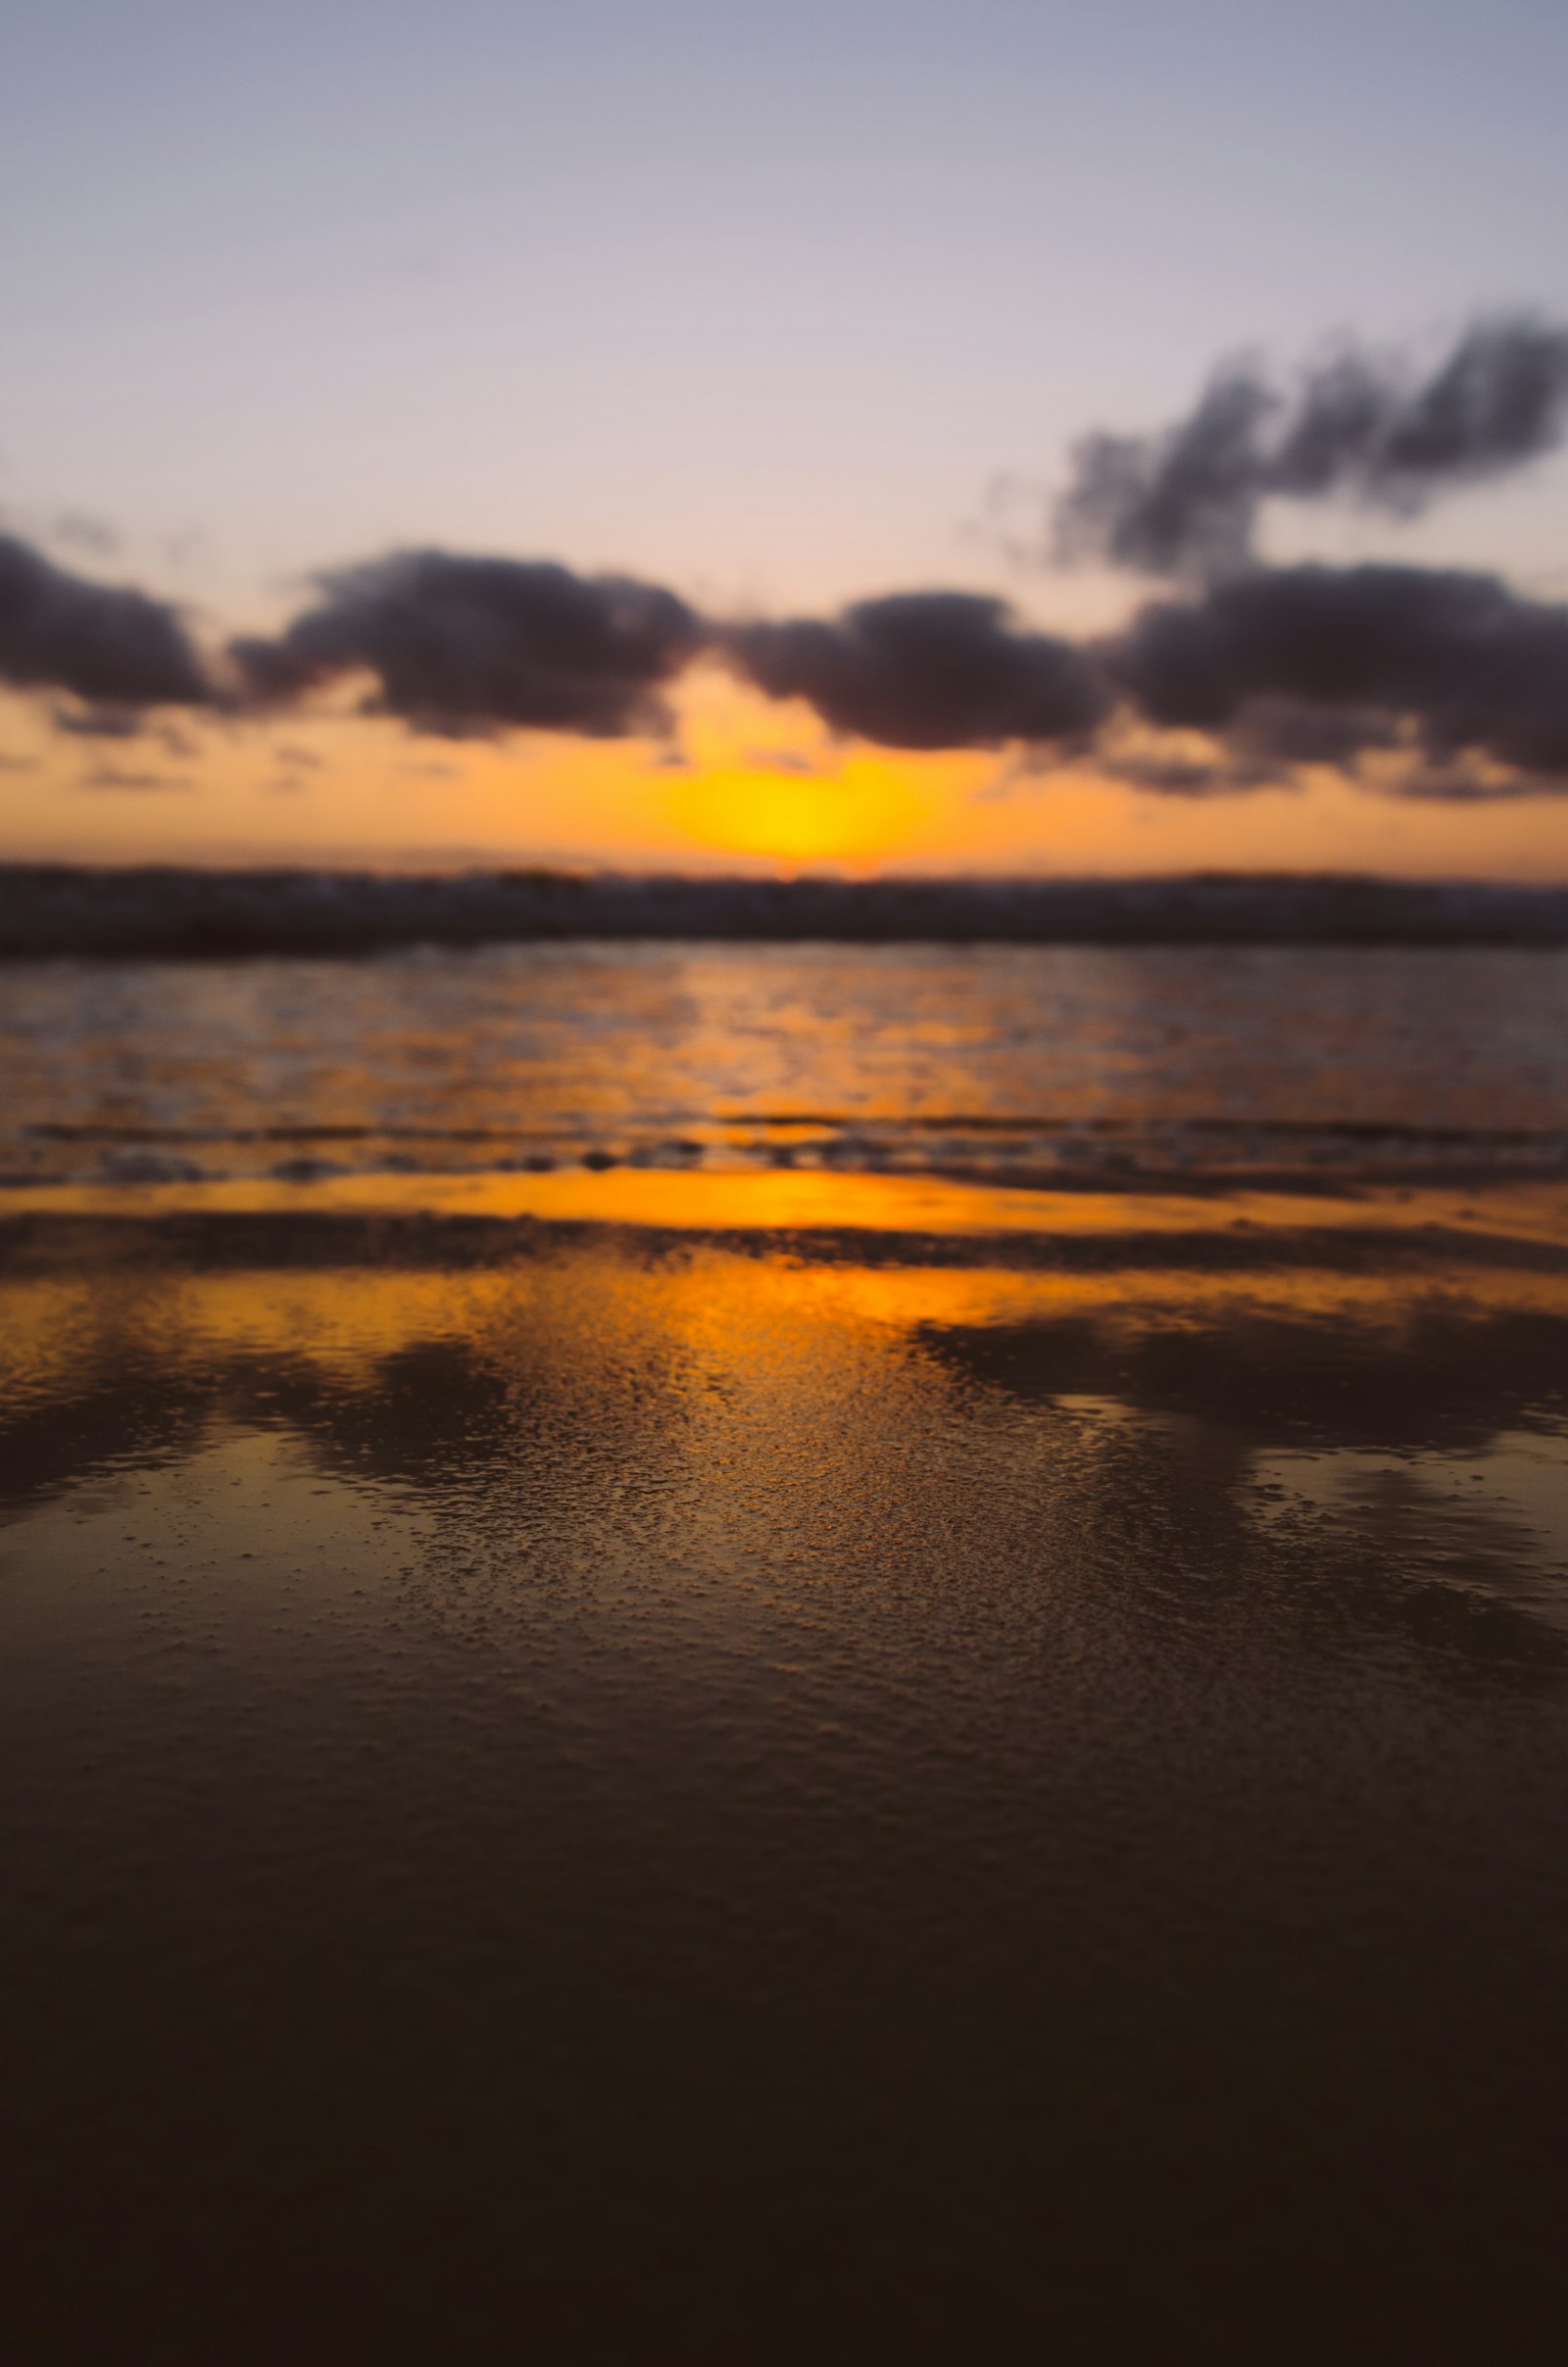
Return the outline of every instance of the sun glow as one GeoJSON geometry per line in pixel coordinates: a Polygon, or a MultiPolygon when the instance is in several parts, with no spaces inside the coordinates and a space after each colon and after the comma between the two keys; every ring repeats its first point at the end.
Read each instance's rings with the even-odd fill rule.
{"type": "Polygon", "coordinates": [[[907,778],[874,762],[851,760],[832,773],[735,767],[706,772],[672,786],[667,803],[675,824],[700,842],[736,853],[771,857],[787,864],[822,861],[872,862],[909,840],[926,818],[927,801],[907,778]]]}
{"type": "MultiPolygon", "coordinates": [[[[813,863],[870,866],[927,837],[942,802],[953,758],[913,765],[894,753],[836,740],[805,706],[769,704],[718,667],[698,669],[681,703],[682,764],[668,773],[662,803],[665,823],[683,838],[719,853],[771,860],[785,869],[813,863]]],[[[975,769],[971,759],[959,765],[966,775],[975,769]]]]}
{"type": "Polygon", "coordinates": [[[1204,798],[1171,796],[1099,774],[1085,762],[1041,773],[995,750],[908,753],[837,740],[808,709],[767,702],[714,666],[679,685],[673,740],[580,740],[539,732],[453,742],[418,738],[395,718],[324,706],[243,727],[223,716],[183,720],[177,734],[150,727],[132,751],[58,730],[44,702],[0,690],[0,859],[21,862],[313,863],[446,869],[492,863],[660,870],[916,870],[1132,874],[1207,869],[1358,869],[1391,875],[1568,880],[1568,799],[1441,803],[1376,793],[1323,769],[1292,785],[1204,798]]]}

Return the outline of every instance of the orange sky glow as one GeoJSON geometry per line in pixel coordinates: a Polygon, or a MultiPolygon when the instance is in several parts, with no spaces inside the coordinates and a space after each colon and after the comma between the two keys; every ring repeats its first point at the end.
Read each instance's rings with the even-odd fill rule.
{"type": "Polygon", "coordinates": [[[670,746],[519,733],[497,739],[435,740],[354,711],[359,693],[278,724],[179,722],[124,740],[64,733],[24,699],[5,701],[5,763],[0,768],[0,859],[19,861],[354,863],[376,867],[533,864],[707,871],[951,871],[1124,874],[1208,869],[1338,869],[1416,876],[1568,879],[1568,801],[1542,796],[1457,804],[1386,795],[1320,770],[1283,786],[1200,798],[1149,792],[1065,761],[1034,773],[1005,751],[910,754],[834,740],[807,709],[768,703],[716,669],[699,669],[679,689],[677,736],[670,746]]]}

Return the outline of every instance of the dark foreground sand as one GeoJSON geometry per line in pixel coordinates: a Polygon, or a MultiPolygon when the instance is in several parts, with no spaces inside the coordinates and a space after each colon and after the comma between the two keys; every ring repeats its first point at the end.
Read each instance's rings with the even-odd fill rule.
{"type": "Polygon", "coordinates": [[[5,1664],[8,2355],[30,2361],[1494,2361],[1561,2354],[1568,2042],[1568,1257],[1538,1225],[1263,1242],[1216,1208],[1202,1238],[1009,1241],[222,1215],[123,1223],[33,1214],[4,1228],[5,1664]]]}

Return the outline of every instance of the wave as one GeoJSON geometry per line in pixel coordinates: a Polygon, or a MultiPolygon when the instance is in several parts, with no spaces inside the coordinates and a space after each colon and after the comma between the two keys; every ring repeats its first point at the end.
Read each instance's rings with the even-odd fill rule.
{"type": "Polygon", "coordinates": [[[418,876],[322,869],[216,869],[0,864],[0,958],[74,955],[197,958],[245,954],[349,955],[422,943],[456,946],[551,939],[887,943],[919,942],[1134,944],[1568,945],[1568,888],[1466,881],[1423,882],[1328,875],[1211,874],[1132,880],[729,878],[500,870],[418,876]]]}
{"type": "Polygon", "coordinates": [[[683,1132],[577,1125],[547,1130],[474,1127],[315,1125],[177,1126],[44,1123],[20,1127],[5,1147],[0,1189],[70,1183],[177,1184],[245,1178],[303,1183],[368,1175],[471,1176],[632,1169],[720,1173],[778,1171],[940,1176],[1060,1190],[1225,1186],[1341,1189],[1357,1176],[1371,1183],[1477,1183],[1568,1174],[1568,1128],[1482,1127],[1346,1120],[1032,1118],[930,1114],[875,1121],[819,1113],[782,1116],[693,1116],[683,1132]]]}

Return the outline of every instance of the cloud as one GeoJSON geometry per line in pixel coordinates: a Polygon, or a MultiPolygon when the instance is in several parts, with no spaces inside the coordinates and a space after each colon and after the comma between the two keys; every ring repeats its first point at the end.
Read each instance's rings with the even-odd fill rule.
{"type": "Polygon", "coordinates": [[[174,608],[132,588],[101,585],[58,567],[23,541],[0,533],[0,680],[19,688],[60,688],[105,708],[137,709],[163,704],[205,705],[213,695],[198,656],[174,608]]]}
{"type": "Polygon", "coordinates": [[[403,553],[321,577],[322,598],[272,639],[236,641],[230,652],[253,697],[265,704],[288,700],[337,677],[367,669],[378,678],[378,707],[430,733],[461,737],[522,725],[602,737],[663,732],[669,721],[662,691],[702,646],[707,628],[673,592],[622,576],[583,577],[553,562],[471,557],[425,550],[403,553]]]}
{"type": "Polygon", "coordinates": [[[58,707],[53,710],[51,719],[56,729],[73,736],[108,739],[125,739],[139,736],[148,728],[146,715],[141,710],[122,703],[100,701],[75,709],[58,707]]]}
{"type": "Polygon", "coordinates": [[[1072,644],[1020,627],[1005,602],[954,590],[893,595],[857,604],[830,620],[804,619],[731,627],[722,644],[735,666],[766,696],[807,700],[832,728],[895,748],[931,751],[1077,737],[1095,726],[1109,701],[1095,666],[1072,644]]]}
{"type": "Polygon", "coordinates": [[[1073,479],[1054,510],[1054,548],[1061,558],[1095,557],[1152,575],[1215,571],[1242,564],[1250,548],[1255,514],[1264,492],[1260,430],[1278,401],[1250,368],[1237,365],[1216,374],[1189,418],[1156,437],[1128,438],[1096,431],[1075,447],[1073,479]]]}
{"type": "Polygon", "coordinates": [[[191,782],[167,774],[129,770],[107,764],[79,777],[76,786],[91,791],[147,792],[185,791],[192,786],[191,782]]]}
{"type": "Polygon", "coordinates": [[[1287,763],[1348,763],[1362,750],[1394,746],[1408,732],[1424,757],[1442,765],[1472,754],[1530,777],[1568,780],[1568,607],[1524,600],[1491,574],[1375,565],[1344,568],[1306,565],[1254,571],[1210,585],[1200,599],[1151,603],[1103,652],[1106,663],[1149,722],[1223,735],[1232,750],[1287,763]]]}
{"type": "Polygon", "coordinates": [[[1212,574],[1241,567],[1251,555],[1257,512],[1270,495],[1310,500],[1342,495],[1395,514],[1412,516],[1446,491],[1510,471],[1556,447],[1568,422],[1568,329],[1522,315],[1476,322],[1424,378],[1405,362],[1348,345],[1302,374],[1293,392],[1282,392],[1250,359],[1221,366],[1187,418],[1150,437],[1090,434],[1075,449],[1073,478],[1054,513],[1055,549],[1063,557],[1093,556],[1151,574],[1212,574]]]}
{"type": "Polygon", "coordinates": [[[766,696],[807,699],[833,728],[902,749],[956,748],[1080,735],[1103,714],[1108,700],[1093,665],[1070,644],[1022,628],[1000,600],[957,592],[905,594],[858,604],[834,618],[722,626],[701,618],[671,591],[622,577],[584,578],[554,563],[471,558],[424,550],[350,568],[323,579],[324,597],[271,639],[236,641],[229,650],[252,701],[263,707],[292,700],[344,675],[367,669],[378,677],[377,705],[422,730],[456,736],[527,725],[609,737],[669,729],[663,689],[705,648],[715,647],[766,696]]]}
{"type": "Polygon", "coordinates": [[[1192,799],[1281,786],[1286,777],[1279,764],[1258,764],[1231,758],[1222,748],[1203,753],[1105,750],[1097,752],[1098,768],[1113,780],[1162,796],[1192,799]]]}
{"type": "MultiPolygon", "coordinates": [[[[769,700],[805,702],[831,731],[898,751],[1010,750],[996,795],[1025,770],[1085,757],[1107,775],[1169,795],[1241,794],[1327,765],[1388,794],[1452,799],[1568,792],[1568,605],[1524,596],[1491,573],[1389,565],[1267,567],[1253,556],[1252,533],[1264,498],[1344,494],[1398,512],[1550,449],[1568,423],[1568,331],[1522,316],[1473,325],[1428,373],[1347,346],[1283,392],[1250,363],[1222,370],[1186,419],[1148,439],[1089,438],[1059,516],[1064,536],[1131,565],[1189,576],[1111,635],[1077,643],[1035,629],[1001,598],[936,588],[866,599],[830,616],[729,621],[702,616],[669,588],[617,574],[587,577],[557,562],[408,550],[329,573],[278,634],[239,640],[210,668],[172,604],[70,573],[16,537],[0,533],[0,683],[50,693],[56,729],[90,744],[140,741],[136,755],[189,758],[196,750],[163,709],[185,705],[238,731],[341,684],[372,686],[368,707],[441,739],[531,729],[606,738],[646,735],[678,764],[666,694],[692,662],[710,653],[769,700]]],[[[299,785],[326,761],[308,746],[279,746],[273,784],[299,785]]],[[[149,789],[192,784],[104,764],[81,786],[149,789]]],[[[783,749],[749,761],[809,771],[813,760],[783,749]]]]}
{"type": "Polygon", "coordinates": [[[819,758],[804,751],[794,749],[758,747],[747,751],[744,760],[746,768],[761,772],[771,772],[802,778],[821,778],[827,769],[819,758]]]}

